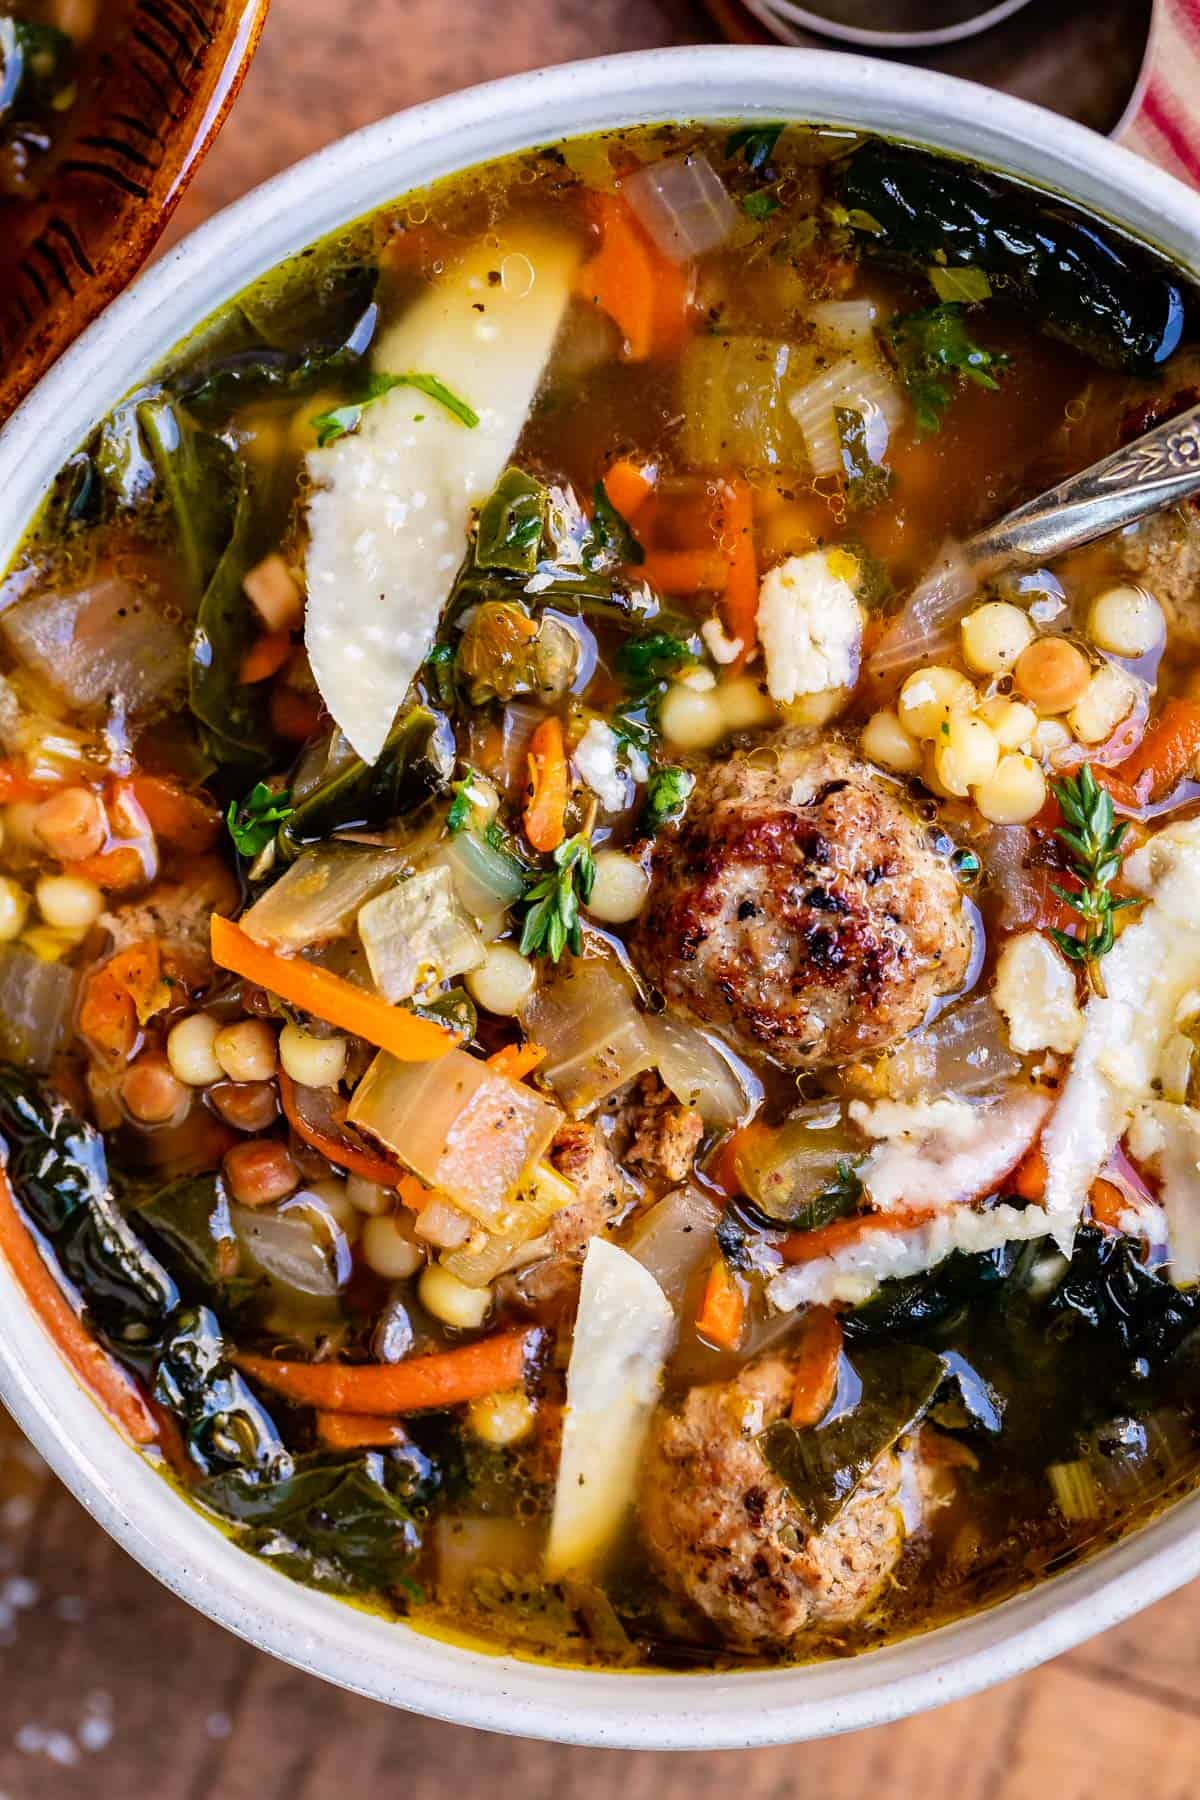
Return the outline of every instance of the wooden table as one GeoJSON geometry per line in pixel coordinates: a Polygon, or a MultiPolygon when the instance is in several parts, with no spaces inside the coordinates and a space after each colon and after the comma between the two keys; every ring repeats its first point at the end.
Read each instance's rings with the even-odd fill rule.
{"type": "MultiPolygon", "coordinates": [[[[326,1800],[403,1794],[407,1800],[477,1799],[494,1792],[588,1800],[620,1790],[624,1800],[714,1800],[734,1789],[747,1800],[782,1800],[791,1795],[847,1800],[1192,1800],[1200,1791],[1200,1608],[1189,1590],[1046,1668],[984,1696],[896,1726],[796,1749],[667,1757],[576,1750],[484,1736],[406,1716],[327,1688],[254,1652],[170,1596],[94,1527],[0,1416],[0,1800],[326,1800]]],[[[469,0],[276,0],[260,56],[224,135],[179,211],[172,237],[299,155],[395,107],[494,75],[588,54],[711,37],[707,15],[689,0],[525,0],[521,7],[469,0]]],[[[940,66],[991,80],[1107,128],[1116,118],[1132,83],[1145,30],[1146,0],[1045,0],[980,44],[941,54],[940,66]]]]}

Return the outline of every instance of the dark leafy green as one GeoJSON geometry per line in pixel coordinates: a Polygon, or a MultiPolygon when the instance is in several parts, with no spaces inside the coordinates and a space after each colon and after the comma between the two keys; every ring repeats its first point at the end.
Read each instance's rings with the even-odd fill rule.
{"type": "Polygon", "coordinates": [[[509,466],[479,512],[473,558],[477,567],[532,574],[541,554],[548,504],[547,490],[542,483],[518,468],[509,466]]]}
{"type": "Polygon", "coordinates": [[[644,560],[644,550],[635,537],[628,523],[612,503],[602,481],[597,481],[593,494],[593,512],[589,530],[582,544],[582,559],[585,570],[595,571],[622,566],[639,566],[644,560]]]}
{"type": "Polygon", "coordinates": [[[221,1179],[211,1173],[183,1177],[164,1185],[132,1189],[122,1196],[126,1213],[131,1213],[139,1227],[149,1231],[179,1278],[198,1284],[202,1289],[228,1296],[228,1285],[239,1271],[240,1251],[231,1221],[228,1197],[221,1179]]]}
{"type": "Polygon", "coordinates": [[[201,1469],[210,1475],[228,1470],[240,1471],[248,1482],[275,1482],[291,1475],[294,1463],[271,1418],[232,1363],[219,1319],[207,1305],[181,1310],[173,1320],[159,1356],[154,1383],[154,1398],[174,1415],[180,1425],[189,1454],[201,1469]]]}
{"type": "Polygon", "coordinates": [[[1117,1343],[1132,1356],[1156,1366],[1168,1359],[1200,1322],[1200,1288],[1178,1289],[1160,1274],[1148,1269],[1140,1258],[1138,1241],[1085,1226],[1078,1231],[1071,1265],[1049,1299],[1047,1311],[1058,1333],[1117,1343]]]}
{"type": "Polygon", "coordinates": [[[757,220],[764,220],[777,211],[781,203],[778,197],[768,189],[759,189],[744,195],[741,202],[744,211],[751,217],[757,220]]]}
{"type": "Polygon", "coordinates": [[[789,1229],[803,1231],[820,1228],[856,1211],[862,1199],[863,1185],[853,1161],[847,1157],[837,1163],[835,1178],[816,1194],[802,1203],[786,1222],[789,1229]]]}
{"type": "Polygon", "coordinates": [[[814,1529],[823,1530],[844,1509],[877,1459],[920,1419],[946,1377],[945,1358],[921,1346],[899,1344],[877,1349],[857,1349],[846,1360],[852,1380],[847,1381],[845,1366],[839,1393],[825,1419],[816,1427],[802,1429],[782,1420],[768,1427],[757,1439],[766,1460],[814,1529]]]}
{"type": "Polygon", "coordinates": [[[353,756],[296,802],[277,839],[281,853],[292,858],[304,847],[324,841],[339,830],[373,830],[408,813],[435,794],[443,791],[453,770],[455,742],[446,718],[424,707],[414,706],[398,717],[376,762],[370,765],[353,756]]]}
{"type": "Polygon", "coordinates": [[[454,416],[466,427],[473,429],[479,425],[479,414],[433,374],[411,371],[399,374],[375,372],[367,376],[354,398],[312,419],[319,446],[323,447],[358,429],[364,409],[395,389],[405,387],[418,390],[454,416]]]}
{"type": "Polygon", "coordinates": [[[1042,327],[1073,342],[1100,361],[1144,376],[1155,372],[1180,343],[1186,321],[1183,287],[1158,259],[1061,204],[1034,197],[1012,183],[948,158],[872,140],[852,153],[842,168],[840,193],[864,252],[924,272],[931,265],[984,271],[996,293],[1022,304],[1042,327]],[[854,214],[867,214],[874,229],[860,227],[854,214]]]}
{"type": "Polygon", "coordinates": [[[185,379],[180,387],[190,407],[206,416],[227,414],[246,402],[273,395],[299,398],[323,385],[344,381],[359,368],[373,338],[378,319],[378,306],[369,300],[341,338],[331,342],[319,342],[299,352],[268,343],[254,342],[232,351],[218,361],[210,362],[190,380],[185,379]]]}
{"type": "Polygon", "coordinates": [[[902,316],[891,323],[887,334],[914,406],[918,428],[924,434],[936,432],[958,386],[963,380],[994,391],[999,385],[992,371],[1004,368],[1008,358],[977,346],[968,333],[962,306],[956,303],[940,303],[932,307],[902,316]]]}
{"type": "Polygon", "coordinates": [[[477,778],[474,770],[468,769],[463,778],[451,784],[452,798],[446,817],[446,826],[450,836],[458,835],[469,824],[472,808],[472,799],[474,784],[477,778]]]}
{"type": "Polygon", "coordinates": [[[920,1336],[961,1317],[971,1305],[1006,1282],[1017,1267],[1021,1247],[1008,1244],[996,1250],[974,1254],[956,1251],[928,1272],[884,1283],[874,1297],[841,1317],[846,1336],[871,1341],[894,1336],[920,1336]]]}
{"type": "Polygon", "coordinates": [[[739,128],[728,135],[724,148],[726,157],[732,159],[740,154],[747,167],[757,172],[769,162],[785,126],[781,122],[739,128]]]}
{"type": "Polygon", "coordinates": [[[660,628],[651,632],[625,638],[617,651],[616,668],[631,695],[641,697],[653,689],[668,676],[697,659],[697,651],[694,638],[685,629],[681,634],[669,629],[660,628]]]}

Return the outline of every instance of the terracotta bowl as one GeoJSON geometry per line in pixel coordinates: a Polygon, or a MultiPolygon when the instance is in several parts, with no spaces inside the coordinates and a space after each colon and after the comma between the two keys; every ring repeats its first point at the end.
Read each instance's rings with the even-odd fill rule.
{"type": "Polygon", "coordinates": [[[0,421],[7,416],[59,354],[130,280],[149,253],[232,104],[259,38],[269,0],[101,0],[95,30],[74,57],[78,93],[63,114],[29,199],[0,195],[0,421]]]}

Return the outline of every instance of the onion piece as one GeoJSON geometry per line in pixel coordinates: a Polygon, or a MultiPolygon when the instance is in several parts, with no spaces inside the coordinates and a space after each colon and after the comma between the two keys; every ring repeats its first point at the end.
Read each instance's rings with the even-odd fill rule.
{"type": "Polygon", "coordinates": [[[739,219],[738,209],[706,155],[694,152],[648,164],[621,182],[621,191],[640,222],[662,253],[679,265],[715,249],[729,237],[739,219]]]}
{"type": "Polygon", "coordinates": [[[252,1209],[232,1201],[229,1214],[235,1235],[248,1257],[275,1282],[301,1293],[326,1298],[334,1296],[348,1283],[354,1262],[346,1233],[325,1202],[313,1193],[301,1191],[272,1209],[252,1209]]]}
{"type": "Polygon", "coordinates": [[[646,1015],[642,1022],[650,1040],[659,1075],[678,1101],[699,1112],[706,1126],[728,1131],[748,1119],[761,1094],[761,1087],[746,1069],[739,1070],[715,1040],[698,1028],[665,1015],[646,1015]]]}
{"type": "Polygon", "coordinates": [[[904,418],[904,402],[894,382],[890,380],[878,363],[847,356],[794,392],[787,403],[802,431],[814,473],[822,476],[842,472],[842,448],[835,417],[835,409],[848,408],[862,413],[868,427],[868,453],[874,462],[880,462],[886,450],[889,432],[897,428],[904,418]]]}
{"type": "Polygon", "coordinates": [[[441,844],[430,859],[431,864],[444,866],[450,870],[458,898],[469,913],[479,919],[493,919],[498,912],[504,912],[520,898],[525,888],[525,875],[521,866],[513,856],[491,844],[480,834],[465,829],[441,844]]]}
{"type": "MultiPolygon", "coordinates": [[[[737,1159],[737,1173],[746,1194],[764,1215],[783,1224],[795,1222],[808,1212],[819,1211],[819,1198],[837,1185],[845,1163],[856,1163],[862,1153],[862,1144],[849,1129],[837,1104],[802,1107],[777,1130],[752,1141],[737,1159]]],[[[810,1217],[808,1223],[827,1223],[827,1217],[810,1217]]]]}
{"type": "Polygon", "coordinates": [[[285,951],[301,951],[350,934],[360,907],[410,866],[405,851],[395,848],[329,843],[302,853],[283,875],[246,912],[239,923],[255,942],[285,951]]]}
{"type": "Polygon", "coordinates": [[[652,1275],[677,1312],[681,1309],[690,1280],[695,1271],[711,1253],[716,1229],[723,1211],[714,1197],[692,1183],[670,1192],[648,1209],[638,1221],[626,1245],[628,1253],[652,1275]]]}
{"type": "Polygon", "coordinates": [[[947,539],[927,574],[912,590],[898,613],[894,616],[867,663],[867,673],[875,679],[894,677],[924,662],[935,661],[958,648],[958,625],[978,587],[959,544],[947,539]]]}
{"type": "Polygon", "coordinates": [[[71,593],[36,593],[8,608],[0,618],[0,632],[15,660],[36,671],[74,707],[96,707],[118,694],[132,714],[181,691],[186,673],[187,637],[183,623],[169,615],[167,596],[149,573],[141,584],[114,573],[71,593]]]}
{"type": "Polygon", "coordinates": [[[1003,1085],[1019,1072],[1021,1061],[1010,1049],[1001,1015],[989,996],[981,996],[948,1008],[927,1027],[909,1038],[876,1065],[875,1076],[890,1097],[902,1100],[937,1094],[977,1095],[1003,1085]]]}
{"type": "Polygon", "coordinates": [[[408,999],[431,984],[449,981],[480,966],[486,953],[483,941],[454,892],[451,871],[444,866],[421,871],[387,888],[360,908],[357,917],[358,928],[376,989],[393,1004],[408,999]]]}
{"type": "Polygon", "coordinates": [[[645,1018],[639,1011],[626,984],[618,977],[610,960],[598,958],[578,958],[559,968],[557,975],[539,987],[520,1014],[524,1032],[548,1052],[540,1073],[574,1117],[585,1116],[609,1095],[655,1063],[655,1053],[645,1018]]]}
{"type": "Polygon", "coordinates": [[[982,857],[989,888],[998,901],[998,923],[1004,931],[1017,931],[1040,917],[1043,909],[1043,889],[1030,871],[1029,860],[1035,842],[1027,825],[993,826],[988,833],[982,857]]]}
{"type": "Polygon", "coordinates": [[[807,317],[820,332],[826,333],[841,343],[858,348],[872,343],[878,310],[875,302],[866,300],[820,302],[808,309],[807,317]]]}
{"type": "Polygon", "coordinates": [[[546,1565],[548,1579],[593,1568],[612,1545],[633,1502],[640,1470],[641,1452],[661,1386],[663,1367],[676,1338],[676,1318],[668,1299],[652,1276],[631,1255],[599,1237],[588,1245],[567,1378],[567,1402],[546,1565]]]}
{"type": "Polygon", "coordinates": [[[0,1054],[13,1063],[44,1073],[62,1044],[73,1011],[78,978],[77,971],[60,961],[45,961],[19,943],[0,948],[0,1054]]]}
{"type": "Polygon", "coordinates": [[[455,1050],[433,1063],[402,1064],[384,1052],[377,1056],[353,1095],[347,1121],[390,1149],[426,1183],[494,1233],[510,1230],[520,1219],[514,1199],[532,1164],[542,1155],[562,1123],[561,1111],[538,1096],[526,1083],[509,1080],[463,1050],[455,1050]]]}
{"type": "Polygon", "coordinates": [[[542,1236],[555,1215],[576,1200],[577,1192],[573,1184],[546,1163],[538,1163],[533,1167],[527,1187],[523,1188],[513,1206],[514,1222],[508,1230],[491,1236],[480,1249],[461,1248],[442,1258],[443,1265],[469,1287],[486,1287],[517,1260],[520,1251],[542,1236]]]}

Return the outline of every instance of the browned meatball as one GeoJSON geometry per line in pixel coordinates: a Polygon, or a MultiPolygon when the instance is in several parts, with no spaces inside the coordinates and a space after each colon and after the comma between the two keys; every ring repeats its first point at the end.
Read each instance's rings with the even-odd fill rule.
{"type": "Polygon", "coordinates": [[[683,825],[656,845],[651,894],[631,945],[637,962],[674,1010],[722,1031],[741,1051],[765,1053],[786,1067],[807,1068],[850,1060],[890,1045],[920,1024],[932,1000],[962,985],[974,939],[949,860],[931,846],[929,833],[891,788],[839,743],[818,744],[787,731],[753,749],[714,763],[696,785],[683,825]]]}
{"type": "Polygon", "coordinates": [[[639,1508],[642,1532],[666,1579],[716,1625],[726,1643],[746,1650],[785,1646],[807,1627],[845,1625],[863,1612],[880,1591],[900,1557],[905,1541],[904,1509],[925,1503],[922,1466],[915,1448],[882,1454],[849,1502],[825,1530],[815,1533],[763,1458],[755,1440],[761,1431],[788,1411],[794,1376],[784,1360],[768,1357],[747,1366],[732,1382],[692,1388],[680,1413],[659,1412],[653,1431],[639,1508]]]}

